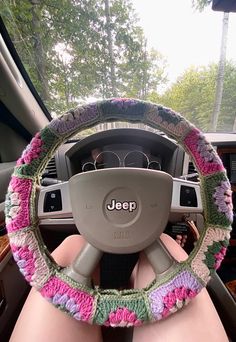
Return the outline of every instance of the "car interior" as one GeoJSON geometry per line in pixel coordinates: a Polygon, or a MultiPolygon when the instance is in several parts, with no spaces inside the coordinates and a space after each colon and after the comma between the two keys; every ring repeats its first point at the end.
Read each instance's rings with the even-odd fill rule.
{"type": "MultiPolygon", "coordinates": [[[[186,243],[182,246],[188,254],[192,251],[204,226],[204,218],[198,172],[191,157],[175,139],[156,129],[139,122],[128,126],[121,123],[115,128],[109,120],[96,126],[92,134],[76,135],[65,140],[50,159],[42,173],[37,206],[37,211],[40,233],[50,253],[68,236],[80,233],[73,217],[69,194],[68,182],[74,176],[105,169],[134,168],[157,172],[162,171],[172,177],[175,196],[172,199],[170,212],[164,232],[176,239],[177,235],[186,236],[186,243]]],[[[6,227],[5,216],[5,197],[16,162],[35,134],[51,122],[52,118],[33,85],[16,51],[2,19],[0,17],[0,337],[1,341],[8,341],[25,300],[30,290],[30,286],[20,272],[13,258],[6,227]]],[[[217,272],[213,273],[207,289],[230,341],[235,341],[236,335],[236,216],[235,209],[230,241],[225,258],[217,272]]],[[[118,253],[106,251],[100,260],[100,286],[104,289],[118,289],[127,287],[128,280],[139,257],[139,251],[118,253]]],[[[231,185],[234,207],[236,199],[236,139],[235,132],[214,132],[205,134],[207,139],[221,158],[231,185]]],[[[112,200],[108,208],[121,210],[121,208],[130,212],[135,209],[135,203],[128,201],[123,203],[112,200]]],[[[222,11],[222,1],[214,1],[214,9],[222,11]]],[[[125,341],[121,331],[112,340],[125,341]]],[[[119,231],[115,239],[119,241],[126,238],[119,231]]],[[[226,1],[228,7],[233,1],[226,1]]]]}

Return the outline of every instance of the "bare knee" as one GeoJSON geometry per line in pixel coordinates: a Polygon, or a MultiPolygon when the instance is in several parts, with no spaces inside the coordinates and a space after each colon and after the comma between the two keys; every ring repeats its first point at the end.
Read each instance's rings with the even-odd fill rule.
{"type": "MultiPolygon", "coordinates": [[[[222,325],[215,309],[206,290],[204,288],[199,295],[185,308],[165,319],[158,322],[135,329],[134,334],[134,342],[140,342],[144,340],[148,337],[149,342],[176,341],[207,341],[212,340],[221,342],[228,341],[222,325]],[[215,327],[210,332],[209,326],[215,327]]],[[[141,288],[145,287],[155,278],[155,274],[144,253],[142,254],[136,269],[134,285],[137,288],[141,288]]],[[[178,243],[166,234],[162,234],[161,239],[167,249],[174,259],[178,261],[184,261],[188,256],[178,243]]]]}
{"type": "MultiPolygon", "coordinates": [[[[153,269],[146,256],[143,252],[140,256],[140,257],[139,261],[134,271],[133,276],[133,283],[135,288],[142,288],[147,286],[150,282],[154,280],[155,276],[153,269]]],[[[187,259],[188,256],[185,251],[181,248],[179,244],[169,236],[165,234],[161,234],[161,239],[167,249],[174,259],[178,261],[182,261],[186,259],[187,259]]]]}
{"type": "Polygon", "coordinates": [[[77,234],[78,235],[73,235],[69,236],[63,240],[63,242],[53,251],[52,255],[56,262],[62,266],[65,267],[71,264],[71,263],[76,257],[85,244],[85,240],[82,236],[77,234]]]}
{"type": "MultiPolygon", "coordinates": [[[[18,341],[32,341],[39,342],[45,340],[45,336],[47,337],[47,341],[55,342],[60,341],[84,341],[98,342],[102,341],[100,327],[96,326],[91,326],[86,323],[79,322],[52,306],[52,304],[47,302],[39,293],[32,289],[32,290],[26,301],[11,337],[11,342],[18,341]],[[59,327],[63,327],[63,329],[59,329],[59,327]]],[[[85,243],[85,241],[80,235],[73,235],[66,238],[56,249],[52,254],[52,255],[56,262],[62,266],[69,266],[78,254],[85,243]]]]}

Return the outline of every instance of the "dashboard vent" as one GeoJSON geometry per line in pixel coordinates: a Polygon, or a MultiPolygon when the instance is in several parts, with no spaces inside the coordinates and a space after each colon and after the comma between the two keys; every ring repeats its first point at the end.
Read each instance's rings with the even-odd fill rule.
{"type": "Polygon", "coordinates": [[[47,167],[46,167],[44,172],[42,176],[42,178],[55,178],[56,180],[57,176],[57,172],[55,158],[54,156],[53,159],[52,157],[48,163],[47,167]]]}
{"type": "Polygon", "coordinates": [[[187,177],[189,180],[198,182],[199,180],[198,173],[192,161],[189,161],[188,170],[188,177],[187,177]]]}
{"type": "Polygon", "coordinates": [[[188,174],[192,174],[197,173],[197,171],[193,163],[193,162],[190,161],[188,167],[188,174]]]}

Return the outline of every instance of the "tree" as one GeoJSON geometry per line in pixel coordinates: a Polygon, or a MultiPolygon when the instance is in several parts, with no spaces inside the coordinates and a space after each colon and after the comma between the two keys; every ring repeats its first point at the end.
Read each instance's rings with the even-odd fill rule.
{"type": "Polygon", "coordinates": [[[48,101],[50,96],[49,94],[47,74],[46,71],[46,59],[45,52],[43,48],[43,44],[41,34],[42,29],[41,14],[41,0],[30,0],[31,5],[31,25],[33,36],[33,45],[34,59],[36,64],[37,70],[36,68],[37,77],[41,86],[41,96],[43,101],[48,101]]]}
{"type": "Polygon", "coordinates": [[[221,43],[220,57],[218,67],[217,80],[215,98],[213,110],[211,120],[211,129],[216,132],[217,128],[218,120],[221,109],[222,97],[223,93],[224,81],[225,69],[226,57],[227,37],[228,31],[229,13],[224,13],[223,20],[222,36],[221,43]]]}
{"type": "Polygon", "coordinates": [[[117,96],[116,78],[115,71],[115,67],[114,52],[112,36],[111,24],[110,15],[110,7],[109,0],[105,0],[105,7],[106,27],[107,37],[108,43],[108,47],[110,63],[110,75],[112,90],[113,96],[117,96]]]}
{"type": "Polygon", "coordinates": [[[203,11],[205,8],[206,7],[210,5],[212,1],[213,0],[192,0],[192,3],[193,7],[200,11],[203,11]]]}
{"type": "Polygon", "coordinates": [[[230,132],[232,131],[236,131],[236,129],[233,128],[236,117],[236,111],[235,107],[236,101],[236,65],[232,63],[228,62],[227,62],[225,67],[224,86],[222,97],[221,110],[219,117],[218,123],[217,130],[222,131],[226,131],[230,132]]]}
{"type": "MultiPolygon", "coordinates": [[[[216,64],[212,64],[207,67],[192,67],[185,71],[177,80],[162,96],[157,96],[155,99],[155,94],[152,94],[150,98],[152,101],[161,103],[166,106],[174,109],[179,112],[197,126],[205,131],[209,131],[211,127],[211,114],[214,101],[216,85],[217,66],[216,64]]],[[[236,65],[232,63],[227,63],[225,69],[225,82],[222,100],[221,112],[219,118],[218,130],[225,131],[231,131],[233,126],[235,117],[236,89],[236,65]]]]}
{"type": "MultiPolygon", "coordinates": [[[[229,13],[224,13],[223,17],[222,36],[221,42],[220,57],[218,68],[216,89],[215,98],[212,115],[211,116],[211,130],[216,132],[217,128],[218,120],[221,108],[222,96],[223,92],[224,80],[224,75],[226,59],[227,38],[228,30],[229,17],[229,13]]],[[[206,7],[213,1],[210,0],[192,0],[193,6],[199,10],[202,11],[206,7]]]]}
{"type": "Polygon", "coordinates": [[[159,83],[165,81],[165,59],[156,51],[148,51],[145,37],[132,6],[131,0],[8,0],[4,0],[0,12],[21,58],[36,87],[51,112],[59,113],[85,100],[89,97],[104,98],[115,96],[129,96],[146,98],[150,92],[155,91],[159,83]]]}

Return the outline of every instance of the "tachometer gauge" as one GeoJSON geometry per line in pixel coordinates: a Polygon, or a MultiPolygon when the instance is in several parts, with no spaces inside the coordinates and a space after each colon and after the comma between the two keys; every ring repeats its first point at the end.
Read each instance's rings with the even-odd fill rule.
{"type": "Polygon", "coordinates": [[[124,159],[124,166],[126,167],[143,168],[147,168],[149,163],[149,161],[147,155],[140,151],[132,151],[128,153],[127,153],[124,159]]]}

